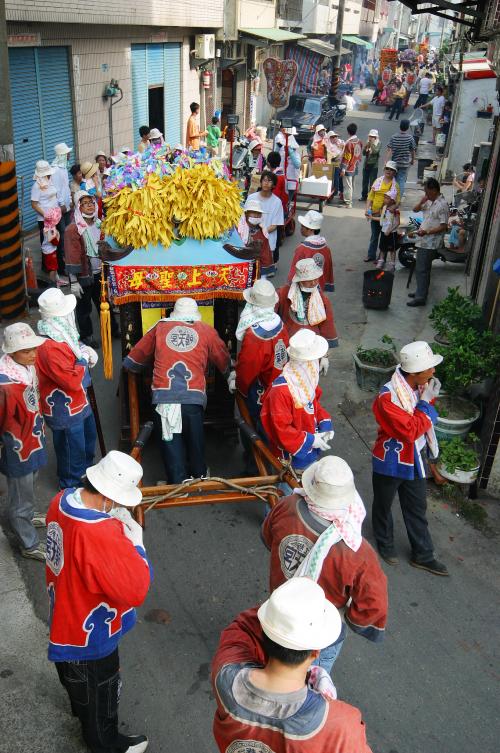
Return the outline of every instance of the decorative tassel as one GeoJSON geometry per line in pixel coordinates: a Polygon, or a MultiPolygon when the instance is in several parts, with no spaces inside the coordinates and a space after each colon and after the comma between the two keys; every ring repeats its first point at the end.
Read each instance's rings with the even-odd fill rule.
{"type": "Polygon", "coordinates": [[[100,324],[102,348],[103,367],[105,380],[113,380],[113,361],[111,331],[111,319],[110,306],[107,300],[106,281],[104,275],[104,264],[101,271],[101,293],[100,316],[100,324]]]}

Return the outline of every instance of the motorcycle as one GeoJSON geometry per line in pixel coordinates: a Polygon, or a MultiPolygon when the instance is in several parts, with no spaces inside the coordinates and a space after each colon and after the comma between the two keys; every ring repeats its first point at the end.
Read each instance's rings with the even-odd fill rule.
{"type": "Polygon", "coordinates": [[[347,103],[344,96],[339,99],[333,99],[332,104],[333,112],[332,125],[338,125],[345,119],[347,112],[347,103]]]}
{"type": "MultiPolygon", "coordinates": [[[[415,265],[417,252],[416,245],[418,237],[417,232],[423,222],[423,218],[410,216],[409,222],[405,232],[400,237],[399,242],[398,259],[401,265],[407,269],[415,265]]],[[[467,254],[462,252],[458,252],[443,246],[435,250],[435,254],[434,259],[438,259],[445,262],[456,263],[465,263],[467,259],[467,254]]]]}
{"type": "Polygon", "coordinates": [[[239,136],[233,145],[232,164],[232,173],[233,177],[239,184],[246,196],[250,183],[250,177],[255,165],[255,161],[249,148],[251,140],[245,136],[239,136]]]}

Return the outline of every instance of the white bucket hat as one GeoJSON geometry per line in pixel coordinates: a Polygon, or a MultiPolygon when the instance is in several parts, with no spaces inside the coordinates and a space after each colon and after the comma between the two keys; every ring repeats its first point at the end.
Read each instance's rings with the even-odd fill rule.
{"type": "Polygon", "coordinates": [[[438,365],[443,361],[443,356],[438,354],[434,354],[428,343],[424,341],[417,341],[408,344],[401,349],[400,354],[400,366],[402,370],[408,373],[416,373],[421,372],[438,365]]]}
{"type": "Polygon", "coordinates": [[[388,168],[395,171],[396,172],[398,171],[398,167],[396,162],[392,160],[388,160],[385,164],[384,168],[388,168]]]}
{"type": "Polygon", "coordinates": [[[251,288],[248,288],[243,291],[243,296],[246,301],[254,306],[266,308],[273,308],[279,299],[279,297],[272,283],[266,279],[258,279],[251,288]]]}
{"type": "Polygon", "coordinates": [[[163,138],[163,134],[161,133],[159,129],[156,128],[152,128],[149,133],[149,137],[148,137],[150,141],[153,139],[158,139],[163,138]]]}
{"type": "Polygon", "coordinates": [[[33,180],[38,178],[50,176],[50,175],[54,174],[56,168],[52,166],[45,160],[40,160],[36,162],[35,171],[33,176],[33,180]]]}
{"type": "Polygon", "coordinates": [[[290,338],[289,344],[287,352],[291,360],[300,361],[309,361],[318,360],[327,354],[329,348],[328,341],[323,337],[318,335],[311,330],[305,329],[301,329],[290,338]]]}
{"type": "Polygon", "coordinates": [[[312,230],[319,230],[321,227],[323,219],[323,215],[321,213],[314,210],[309,210],[305,215],[297,217],[300,224],[312,230]]]}
{"type": "Polygon", "coordinates": [[[332,130],[328,132],[327,135],[328,138],[336,137],[339,135],[333,130],[332,130]]]}
{"type": "Polygon", "coordinates": [[[142,491],[137,487],[143,476],[143,470],[140,464],[129,455],[113,449],[96,464],[86,469],[86,476],[95,489],[107,498],[121,505],[128,507],[134,507],[142,501],[142,491]]]}
{"type": "Polygon", "coordinates": [[[378,138],[379,137],[379,133],[377,129],[371,129],[368,134],[368,136],[374,136],[378,138]]]}
{"type": "Polygon", "coordinates": [[[88,197],[93,199],[95,204],[95,199],[91,194],[86,191],[79,191],[74,194],[74,206],[78,206],[81,199],[85,197],[88,197]]]}
{"type": "Polygon", "coordinates": [[[319,279],[323,274],[323,270],[315,263],[314,259],[307,258],[309,259],[302,259],[297,262],[294,275],[291,282],[304,282],[319,279]]]}
{"type": "Polygon", "coordinates": [[[262,147],[263,145],[260,139],[255,139],[250,142],[248,147],[249,151],[251,151],[257,147],[263,148],[262,147]]]}
{"type": "Polygon", "coordinates": [[[176,300],[171,315],[173,318],[177,318],[188,321],[200,321],[202,318],[197,303],[194,299],[187,297],[181,297],[176,300]]]}
{"type": "Polygon", "coordinates": [[[302,474],[302,486],[308,497],[320,507],[331,510],[345,510],[359,498],[355,485],[352,471],[348,464],[341,457],[329,455],[310,465],[302,474]]]}
{"type": "Polygon", "coordinates": [[[67,145],[66,143],[62,142],[55,145],[54,150],[56,155],[59,156],[63,155],[68,154],[72,151],[72,148],[67,145]]]}
{"type": "Polygon", "coordinates": [[[21,350],[30,349],[38,347],[45,342],[45,338],[37,336],[31,327],[27,324],[23,322],[17,322],[6,327],[4,331],[2,349],[5,354],[11,354],[21,350]]]}
{"type": "Polygon", "coordinates": [[[254,211],[262,213],[263,212],[263,208],[261,202],[256,199],[251,199],[246,202],[244,209],[244,211],[254,211]]]}
{"type": "Polygon", "coordinates": [[[64,317],[73,311],[76,306],[76,297],[72,294],[65,295],[59,288],[48,288],[38,297],[38,305],[42,319],[49,319],[55,317],[64,317]]]}
{"type": "Polygon", "coordinates": [[[327,599],[322,587],[308,577],[294,577],[281,585],[272,593],[269,599],[262,604],[257,613],[263,632],[273,641],[279,645],[294,650],[320,650],[335,642],[340,634],[342,626],[340,615],[336,607],[327,599]]]}
{"type": "Polygon", "coordinates": [[[315,133],[317,133],[323,130],[327,131],[326,130],[325,126],[322,124],[318,124],[315,128],[315,133]]]}
{"type": "Polygon", "coordinates": [[[101,156],[106,158],[107,160],[107,156],[105,152],[101,150],[102,151],[98,151],[95,156],[96,158],[96,159],[101,156]]]}

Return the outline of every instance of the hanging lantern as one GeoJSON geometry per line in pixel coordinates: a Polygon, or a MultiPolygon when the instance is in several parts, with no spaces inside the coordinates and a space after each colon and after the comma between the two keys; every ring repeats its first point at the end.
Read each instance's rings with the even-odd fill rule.
{"type": "Polygon", "coordinates": [[[211,72],[207,70],[204,70],[202,76],[202,85],[203,89],[210,89],[211,87],[211,72]]]}

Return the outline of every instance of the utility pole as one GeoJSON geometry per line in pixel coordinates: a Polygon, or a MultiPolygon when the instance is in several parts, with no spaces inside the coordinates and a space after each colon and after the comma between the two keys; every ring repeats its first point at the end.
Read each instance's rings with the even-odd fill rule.
{"type": "Polygon", "coordinates": [[[23,261],[21,243],[21,229],[19,223],[19,213],[17,193],[17,183],[14,158],[12,112],[10,89],[5,0],[0,0],[0,101],[2,105],[0,109],[0,275],[0,317],[7,319],[15,318],[23,314],[26,300],[23,261]]]}
{"type": "Polygon", "coordinates": [[[405,6],[400,2],[398,2],[398,23],[396,33],[395,43],[394,45],[396,50],[399,50],[399,44],[401,31],[403,11],[405,6]]]}
{"type": "Polygon", "coordinates": [[[342,52],[342,35],[344,16],[345,0],[338,0],[338,3],[336,30],[335,51],[334,57],[332,57],[332,72],[330,90],[330,96],[337,98],[337,94],[340,80],[340,64],[342,52]]]}

